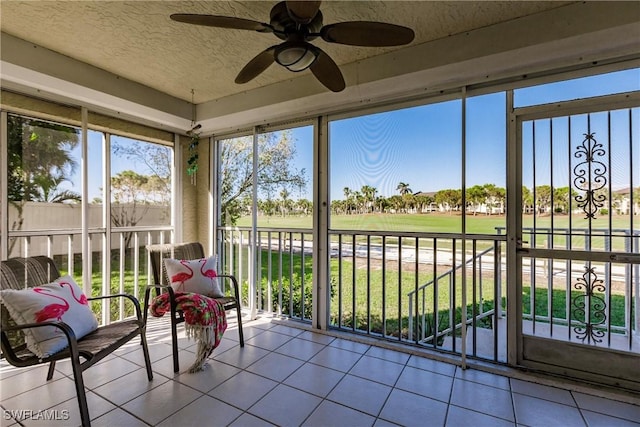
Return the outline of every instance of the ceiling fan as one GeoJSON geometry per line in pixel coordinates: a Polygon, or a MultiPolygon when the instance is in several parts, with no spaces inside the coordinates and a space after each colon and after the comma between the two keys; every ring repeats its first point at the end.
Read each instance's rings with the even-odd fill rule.
{"type": "Polygon", "coordinates": [[[345,81],[336,63],[322,50],[309,42],[319,37],[326,42],[346,45],[379,47],[404,45],[414,40],[414,32],[410,28],[387,23],[363,21],[340,22],[323,26],[323,16],[319,9],[321,1],[287,1],[278,2],[270,11],[270,24],[237,17],[197,14],[173,14],[169,17],[177,22],[222,28],[247,30],[274,34],[285,42],[270,47],[260,53],[247,63],[235,79],[236,84],[248,83],[275,62],[294,72],[298,72],[309,68],[317,79],[331,91],[338,92],[345,88],[345,81]]]}

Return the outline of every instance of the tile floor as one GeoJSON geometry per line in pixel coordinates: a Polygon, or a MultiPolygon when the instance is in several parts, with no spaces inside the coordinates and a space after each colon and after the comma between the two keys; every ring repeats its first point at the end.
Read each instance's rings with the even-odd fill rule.
{"type": "MultiPolygon", "coordinates": [[[[541,426],[640,427],[640,405],[596,396],[583,390],[578,392],[471,369],[464,370],[454,365],[398,351],[313,332],[264,319],[246,323],[244,329],[246,346],[239,348],[234,318],[230,317],[229,326],[206,371],[194,374],[173,374],[169,334],[166,319],[152,319],[147,331],[155,379],[151,383],[147,380],[140,348],[137,342],[131,343],[85,372],[85,384],[93,426],[350,426],[541,426]]],[[[0,367],[1,426],[79,426],[79,413],[69,365],[60,362],[53,380],[45,385],[46,366],[17,370],[3,362],[0,367]],[[30,419],[23,419],[29,409],[34,416],[30,419]]],[[[186,369],[194,359],[195,344],[181,337],[181,370],[186,369]]]]}

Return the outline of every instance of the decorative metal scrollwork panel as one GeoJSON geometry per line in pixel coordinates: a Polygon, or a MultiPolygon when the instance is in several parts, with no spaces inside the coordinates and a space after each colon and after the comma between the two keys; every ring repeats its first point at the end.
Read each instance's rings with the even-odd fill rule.
{"type": "Polygon", "coordinates": [[[582,277],[577,278],[574,287],[580,294],[576,296],[572,297],[572,305],[573,309],[572,314],[575,321],[583,324],[573,328],[577,338],[588,343],[601,343],[605,333],[602,329],[607,317],[606,312],[607,304],[602,296],[605,292],[606,288],[602,279],[599,279],[593,267],[586,265],[582,277]]]}
{"type": "Polygon", "coordinates": [[[584,139],[575,152],[574,156],[582,161],[575,166],[573,170],[575,175],[574,184],[577,189],[584,191],[584,194],[577,194],[575,197],[578,207],[582,209],[585,213],[585,219],[594,219],[598,210],[604,206],[607,196],[600,191],[606,186],[607,182],[606,176],[607,170],[607,166],[603,162],[597,159],[605,157],[606,152],[601,143],[597,142],[594,136],[596,132],[584,134],[584,139]]]}

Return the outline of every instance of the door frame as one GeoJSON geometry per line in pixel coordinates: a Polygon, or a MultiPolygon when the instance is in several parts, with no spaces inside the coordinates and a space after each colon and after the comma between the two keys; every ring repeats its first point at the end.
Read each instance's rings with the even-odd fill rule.
{"type": "Polygon", "coordinates": [[[509,365],[630,389],[640,392],[640,371],[633,372],[628,366],[638,366],[640,354],[599,347],[590,347],[577,342],[562,341],[528,335],[523,332],[523,258],[552,258],[585,261],[640,263],[640,255],[634,256],[620,252],[599,252],[533,248],[523,248],[522,199],[522,126],[523,122],[534,120],[636,107],[640,106],[640,91],[528,107],[514,108],[513,91],[507,91],[508,132],[507,155],[507,188],[511,190],[507,192],[507,316],[512,319],[507,325],[507,360],[509,365]]]}

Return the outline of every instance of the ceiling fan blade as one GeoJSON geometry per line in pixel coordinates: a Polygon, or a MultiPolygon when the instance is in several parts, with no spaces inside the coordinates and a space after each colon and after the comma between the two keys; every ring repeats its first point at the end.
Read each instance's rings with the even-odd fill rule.
{"type": "Polygon", "coordinates": [[[357,46],[369,46],[374,47],[395,46],[407,44],[413,41],[415,35],[413,30],[409,28],[397,25],[385,23],[364,21],[353,21],[351,22],[343,22],[327,25],[322,28],[320,32],[322,39],[328,42],[357,46]]]}
{"type": "Polygon", "coordinates": [[[247,83],[256,77],[268,68],[275,60],[274,53],[276,46],[272,46],[259,54],[246,64],[235,79],[235,83],[240,84],[247,83]]]}
{"type": "Polygon", "coordinates": [[[318,12],[321,2],[322,1],[301,1],[288,0],[286,3],[287,10],[291,18],[299,24],[307,24],[312,21],[318,12]]]}
{"type": "Polygon", "coordinates": [[[270,25],[256,21],[240,18],[225,16],[208,15],[198,14],[173,14],[169,17],[175,21],[183,23],[222,28],[234,29],[251,30],[261,32],[267,32],[272,31],[272,27],[270,25]]]}
{"type": "Polygon", "coordinates": [[[334,92],[340,92],[346,87],[345,82],[341,72],[336,63],[332,60],[330,56],[320,49],[314,46],[313,48],[318,52],[317,57],[310,67],[311,70],[315,77],[327,88],[334,92]]]}

